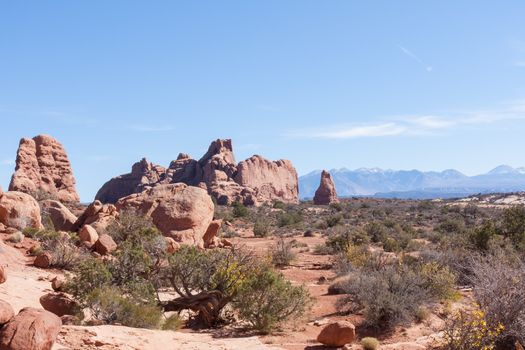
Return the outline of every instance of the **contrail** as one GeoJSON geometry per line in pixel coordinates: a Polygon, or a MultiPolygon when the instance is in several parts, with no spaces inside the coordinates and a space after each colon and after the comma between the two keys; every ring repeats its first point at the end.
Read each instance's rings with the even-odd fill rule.
{"type": "Polygon", "coordinates": [[[433,69],[433,67],[427,64],[414,53],[406,48],[400,45],[398,45],[399,49],[405,54],[413,59],[423,66],[428,72],[431,72],[433,69]]]}

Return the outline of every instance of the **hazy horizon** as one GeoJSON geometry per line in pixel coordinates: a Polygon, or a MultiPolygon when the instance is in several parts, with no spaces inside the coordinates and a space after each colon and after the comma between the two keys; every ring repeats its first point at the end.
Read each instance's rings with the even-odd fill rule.
{"type": "Polygon", "coordinates": [[[56,137],[68,151],[82,201],[89,201],[104,182],[127,171],[142,157],[166,167],[181,151],[199,159],[214,138],[233,138],[237,162],[257,153],[269,159],[290,159],[301,175],[316,169],[350,168],[417,169],[422,171],[455,169],[467,175],[483,174],[504,163],[514,167],[524,166],[525,130],[525,27],[521,24],[525,3],[516,0],[503,3],[420,1],[369,3],[346,2],[264,1],[141,2],[105,1],[75,2],[54,0],[4,3],[0,8],[0,77],[0,117],[3,133],[0,142],[0,185],[6,190],[13,171],[19,138],[45,133],[56,137]]]}

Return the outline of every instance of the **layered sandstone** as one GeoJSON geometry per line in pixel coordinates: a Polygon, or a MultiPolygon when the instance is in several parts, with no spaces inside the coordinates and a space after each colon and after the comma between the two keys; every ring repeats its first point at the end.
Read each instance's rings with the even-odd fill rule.
{"type": "Polygon", "coordinates": [[[180,153],[176,160],[172,161],[167,169],[142,161],[143,166],[140,168],[135,165],[132,173],[119,176],[107,182],[97,194],[96,198],[102,202],[113,203],[120,198],[136,193],[140,193],[145,189],[163,184],[182,183],[203,188],[221,205],[228,205],[236,201],[241,202],[246,205],[254,205],[275,200],[291,203],[298,203],[298,179],[297,174],[291,162],[286,160],[270,161],[258,155],[236,164],[231,139],[224,140],[218,139],[211,143],[206,154],[197,161],[186,154],[180,153]]]}
{"type": "Polygon", "coordinates": [[[38,194],[47,194],[63,202],[78,202],[79,200],[75,185],[75,180],[68,157],[64,148],[57,140],[50,136],[46,135],[39,135],[31,139],[25,138],[21,139],[17,154],[15,173],[13,174],[9,188],[10,191],[18,191],[28,193],[33,195],[38,194]]]}

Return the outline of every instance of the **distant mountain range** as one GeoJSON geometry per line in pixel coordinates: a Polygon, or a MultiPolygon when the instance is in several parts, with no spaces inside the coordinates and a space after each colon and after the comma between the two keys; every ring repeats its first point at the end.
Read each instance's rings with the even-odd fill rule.
{"type": "MultiPolygon", "coordinates": [[[[330,170],[339,197],[366,196],[388,198],[404,198],[425,199],[462,197],[480,193],[512,192],[525,190],[525,167],[515,168],[502,164],[485,174],[474,176],[468,176],[456,170],[451,169],[440,172],[431,171],[427,172],[416,170],[385,170],[377,168],[363,168],[351,170],[345,168],[330,170]]],[[[308,199],[313,197],[320,181],[321,170],[316,170],[299,178],[299,192],[301,199],[308,199]]]]}

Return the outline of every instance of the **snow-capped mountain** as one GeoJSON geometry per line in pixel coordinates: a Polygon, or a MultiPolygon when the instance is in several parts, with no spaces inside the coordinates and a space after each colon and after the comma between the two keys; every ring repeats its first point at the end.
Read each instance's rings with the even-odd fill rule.
{"type": "MultiPolygon", "coordinates": [[[[515,168],[505,165],[501,165],[484,174],[475,176],[468,176],[454,169],[450,169],[439,172],[433,171],[424,172],[417,170],[384,170],[377,168],[362,168],[354,170],[344,169],[334,169],[330,171],[334,181],[338,195],[342,197],[359,196],[393,197],[406,198],[444,198],[465,196],[478,193],[497,192],[509,192],[525,190],[525,167],[515,168]]],[[[312,198],[319,184],[321,170],[315,170],[299,178],[299,194],[302,199],[312,198]]]]}

